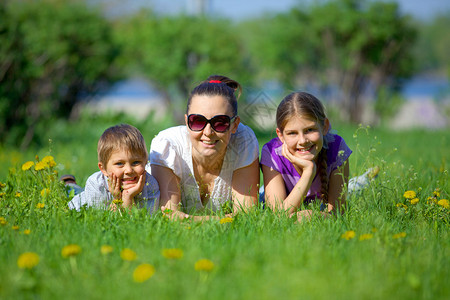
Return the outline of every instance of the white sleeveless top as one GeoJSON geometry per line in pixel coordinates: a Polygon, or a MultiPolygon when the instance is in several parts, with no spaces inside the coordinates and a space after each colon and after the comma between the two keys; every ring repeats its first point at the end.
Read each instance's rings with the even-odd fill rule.
{"type": "Polygon", "coordinates": [[[152,140],[150,154],[150,163],[146,165],[146,170],[150,172],[150,164],[152,164],[170,168],[180,180],[181,198],[182,207],[185,212],[204,210],[206,208],[214,211],[221,210],[223,204],[232,199],[232,188],[231,188],[233,172],[238,169],[248,166],[258,158],[259,149],[258,142],[254,133],[250,128],[242,124],[239,124],[237,131],[231,136],[219,176],[215,179],[213,191],[207,204],[203,206],[200,196],[199,187],[195,179],[193,168],[192,155],[192,146],[189,136],[188,130],[186,126],[180,126],[172,127],[162,131],[152,140]]]}

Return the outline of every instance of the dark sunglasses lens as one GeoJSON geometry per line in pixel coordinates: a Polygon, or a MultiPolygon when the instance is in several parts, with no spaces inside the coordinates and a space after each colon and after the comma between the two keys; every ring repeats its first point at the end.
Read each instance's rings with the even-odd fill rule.
{"type": "Polygon", "coordinates": [[[217,116],[211,119],[211,124],[214,130],[218,132],[224,132],[228,130],[230,125],[230,118],[227,116],[217,116]]]}
{"type": "Polygon", "coordinates": [[[191,130],[195,131],[199,131],[203,129],[206,126],[207,120],[206,118],[200,115],[190,115],[188,118],[188,124],[191,130]]]}

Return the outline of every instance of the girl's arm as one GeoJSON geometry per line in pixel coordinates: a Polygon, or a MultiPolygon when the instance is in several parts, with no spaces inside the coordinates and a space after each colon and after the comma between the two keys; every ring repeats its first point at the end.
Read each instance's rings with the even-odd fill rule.
{"type": "Polygon", "coordinates": [[[310,187],[315,175],[315,169],[304,169],[300,179],[296,184],[289,195],[286,195],[286,191],[284,181],[281,174],[267,166],[262,165],[262,169],[264,180],[266,204],[273,209],[282,209],[287,211],[290,215],[298,209],[302,203],[310,187]]]}
{"type": "Polygon", "coordinates": [[[328,192],[328,212],[338,212],[343,213],[342,208],[345,204],[345,193],[343,193],[344,186],[348,184],[349,178],[349,163],[347,159],[339,168],[333,171],[330,176],[328,192]]]}
{"type": "Polygon", "coordinates": [[[258,203],[259,193],[259,187],[258,187],[260,179],[259,176],[259,162],[256,158],[255,161],[249,165],[245,167],[238,169],[233,172],[232,183],[233,207],[233,213],[237,213],[239,211],[244,210],[258,203]]]}

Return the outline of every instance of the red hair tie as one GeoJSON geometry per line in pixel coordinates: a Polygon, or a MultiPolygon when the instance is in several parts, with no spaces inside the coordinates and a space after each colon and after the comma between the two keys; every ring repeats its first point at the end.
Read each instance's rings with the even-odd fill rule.
{"type": "Polygon", "coordinates": [[[223,83],[219,80],[210,80],[209,83],[223,83]]]}

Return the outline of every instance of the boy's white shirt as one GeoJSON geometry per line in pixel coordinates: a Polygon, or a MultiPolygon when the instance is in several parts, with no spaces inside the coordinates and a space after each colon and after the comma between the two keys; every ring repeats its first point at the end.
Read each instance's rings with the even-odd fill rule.
{"type": "MultiPolygon", "coordinates": [[[[113,200],[113,195],[109,192],[108,183],[108,179],[100,170],[89,177],[86,183],[85,190],[79,194],[74,196],[74,197],[68,204],[69,208],[79,210],[82,206],[86,205],[86,207],[108,208],[113,200]]],[[[147,208],[148,212],[151,214],[159,209],[160,192],[158,183],[154,177],[147,172],[146,173],[146,180],[142,192],[135,196],[134,200],[138,207],[147,208]]]]}

